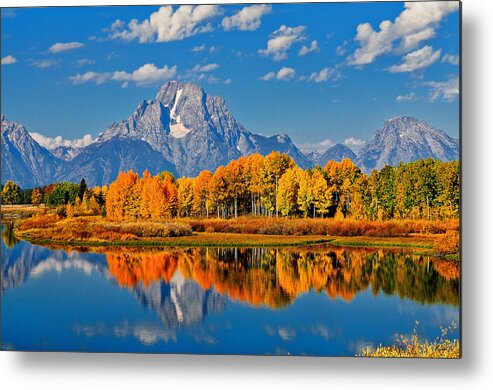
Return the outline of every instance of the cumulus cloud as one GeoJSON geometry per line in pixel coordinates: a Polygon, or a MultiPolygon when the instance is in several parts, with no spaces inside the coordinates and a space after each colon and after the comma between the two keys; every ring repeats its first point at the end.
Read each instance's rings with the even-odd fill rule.
{"type": "Polygon", "coordinates": [[[432,46],[427,45],[404,56],[401,64],[392,66],[388,70],[393,73],[412,72],[416,70],[424,68],[429,66],[436,62],[441,56],[441,49],[434,51],[433,50],[432,46]]]}
{"type": "Polygon", "coordinates": [[[286,67],[282,67],[277,73],[275,72],[269,72],[260,78],[261,80],[266,81],[274,80],[281,81],[288,81],[294,78],[294,77],[296,73],[294,69],[292,68],[286,67]]]}
{"type": "Polygon", "coordinates": [[[169,67],[166,65],[161,68],[156,67],[154,64],[146,64],[131,72],[122,71],[106,72],[94,72],[90,71],[70,77],[73,84],[77,85],[91,82],[99,85],[111,81],[118,81],[123,82],[122,86],[131,82],[139,86],[146,86],[174,78],[176,75],[176,66],[169,67]]]}
{"type": "Polygon", "coordinates": [[[364,146],[365,142],[364,140],[351,137],[344,140],[343,144],[351,149],[355,152],[357,152],[364,146]]]}
{"type": "Polygon", "coordinates": [[[65,139],[61,136],[51,137],[45,136],[39,133],[35,132],[31,132],[30,134],[35,141],[42,146],[49,150],[53,150],[60,146],[69,147],[84,147],[91,144],[95,141],[90,134],[85,134],[82,138],[71,140],[65,139]]]}
{"type": "Polygon", "coordinates": [[[236,29],[243,31],[253,31],[259,28],[261,24],[261,18],[272,11],[271,5],[254,5],[250,6],[247,6],[233,16],[223,18],[222,23],[222,27],[227,31],[231,30],[236,29]]]}
{"type": "Polygon", "coordinates": [[[228,78],[229,79],[224,80],[224,84],[226,85],[230,85],[232,83],[232,79],[228,78]]]}
{"type": "Polygon", "coordinates": [[[313,40],[310,46],[303,45],[298,54],[300,56],[304,56],[310,53],[315,52],[319,52],[320,50],[318,44],[319,43],[315,40],[313,40]]]}
{"type": "Polygon", "coordinates": [[[444,63],[448,63],[452,65],[459,65],[459,56],[457,55],[450,54],[446,53],[442,58],[441,62],[444,63]]]}
{"type": "Polygon", "coordinates": [[[395,49],[399,52],[405,53],[416,48],[421,42],[431,38],[435,35],[435,29],[443,18],[449,14],[458,10],[459,3],[454,1],[437,1],[433,2],[405,2],[404,9],[398,17],[393,22],[386,20],[381,22],[377,31],[374,30],[370,23],[358,24],[355,40],[359,43],[359,47],[347,58],[350,65],[365,65],[374,62],[377,57],[390,52],[395,49]]]}
{"type": "Polygon", "coordinates": [[[76,49],[84,46],[84,44],[79,42],[71,42],[67,43],[56,43],[51,46],[48,50],[52,53],[58,53],[76,49]]]}
{"type": "Polygon", "coordinates": [[[127,25],[120,20],[116,20],[112,25],[110,30],[109,38],[127,41],[137,40],[141,43],[178,41],[195,35],[201,33],[212,31],[212,26],[209,20],[222,14],[221,8],[216,5],[182,5],[174,10],[172,6],[161,6],[158,11],[151,14],[149,18],[139,22],[137,19],[132,19],[127,25]]]}
{"type": "Polygon", "coordinates": [[[309,77],[304,78],[309,82],[313,82],[318,83],[325,82],[330,80],[335,81],[339,80],[342,78],[342,74],[337,70],[333,68],[327,67],[320,71],[311,73],[309,77]]]}
{"type": "Polygon", "coordinates": [[[306,28],[305,26],[290,27],[282,25],[279,29],[273,32],[270,36],[270,38],[267,43],[267,49],[257,51],[261,54],[265,56],[272,56],[273,60],[278,61],[283,60],[287,58],[287,53],[291,46],[296,42],[306,39],[304,32],[306,28]]]}
{"type": "Polygon", "coordinates": [[[1,65],[8,65],[15,64],[17,61],[17,59],[11,55],[8,55],[2,58],[1,59],[1,65]]]}
{"type": "Polygon", "coordinates": [[[410,93],[402,95],[399,95],[396,97],[396,101],[399,102],[409,102],[418,100],[418,96],[413,92],[410,92],[410,93]]]}
{"type": "Polygon", "coordinates": [[[429,96],[430,101],[435,101],[439,99],[442,99],[446,101],[452,101],[456,99],[459,95],[459,78],[454,76],[447,80],[439,82],[433,81],[423,83],[423,85],[430,87],[429,96]]]}

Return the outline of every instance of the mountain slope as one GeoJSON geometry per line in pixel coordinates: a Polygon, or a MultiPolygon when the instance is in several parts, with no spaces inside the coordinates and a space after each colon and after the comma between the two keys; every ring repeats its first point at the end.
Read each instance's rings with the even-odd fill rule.
{"type": "Polygon", "coordinates": [[[332,146],[322,153],[314,152],[306,153],[307,158],[309,158],[313,166],[316,165],[323,167],[327,164],[328,161],[332,160],[340,162],[343,158],[349,158],[353,161],[356,161],[357,157],[355,153],[348,147],[342,144],[337,144],[332,146]]]}
{"type": "Polygon", "coordinates": [[[459,158],[459,140],[449,137],[444,131],[431,127],[424,121],[406,116],[398,116],[390,119],[385,122],[383,128],[375,133],[371,141],[365,144],[361,150],[356,161],[363,171],[368,172],[374,169],[379,169],[386,165],[396,165],[400,162],[407,162],[414,161],[421,158],[432,158],[444,161],[454,160],[459,158]]]}
{"type": "Polygon", "coordinates": [[[149,144],[141,140],[122,139],[117,137],[107,141],[94,143],[84,148],[77,156],[70,160],[63,163],[63,168],[60,173],[56,176],[55,181],[67,181],[78,182],[84,177],[89,186],[108,184],[115,180],[120,171],[127,171],[131,169],[140,174],[147,168],[153,176],[165,170],[177,175],[173,165],[164,159],[160,153],[151,148],[149,144]]]}
{"type": "Polygon", "coordinates": [[[30,188],[50,182],[53,178],[59,166],[59,160],[54,157],[48,150],[40,146],[29,134],[25,127],[15,122],[9,122],[3,114],[1,117],[1,150],[2,154],[1,175],[1,180],[3,184],[10,179],[24,188],[30,188]]]}
{"type": "Polygon", "coordinates": [[[195,176],[203,169],[214,171],[218,166],[228,164],[232,159],[258,152],[265,155],[273,151],[285,152],[294,158],[296,162],[302,166],[308,165],[306,159],[287,135],[267,137],[248,132],[229,112],[223,98],[207,95],[200,86],[192,83],[182,83],[171,81],[164,84],[153,100],[142,102],[130,118],[107,128],[96,141],[105,142],[115,138],[141,140],[146,142],[155,150],[162,154],[163,158],[173,164],[178,175],[195,176]]]}

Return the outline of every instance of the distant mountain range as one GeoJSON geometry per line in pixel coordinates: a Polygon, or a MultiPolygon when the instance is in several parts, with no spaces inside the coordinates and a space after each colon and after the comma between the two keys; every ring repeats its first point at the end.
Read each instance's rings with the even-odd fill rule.
{"type": "Polygon", "coordinates": [[[2,183],[12,179],[24,189],[57,181],[79,181],[83,176],[90,185],[107,184],[114,180],[119,172],[132,169],[140,173],[148,168],[152,175],[167,170],[178,176],[195,176],[204,169],[212,171],[234,159],[256,153],[264,155],[277,151],[290,155],[300,167],[306,168],[317,164],[323,166],[330,160],[340,160],[346,157],[350,158],[366,172],[382,167],[386,164],[396,165],[401,161],[406,162],[428,157],[446,161],[459,158],[459,141],[448,136],[445,132],[431,127],[425,122],[409,117],[394,117],[385,122],[384,127],[356,154],[348,147],[338,144],[321,153],[312,152],[302,153],[286,133],[269,137],[249,132],[229,112],[223,98],[207,95],[198,84],[170,81],[163,85],[153,100],[142,102],[128,119],[113,124],[103,131],[94,143],[82,148],[59,147],[50,151],[38,144],[21,124],[9,121],[1,115],[1,136],[2,158],[1,176],[2,183]]]}

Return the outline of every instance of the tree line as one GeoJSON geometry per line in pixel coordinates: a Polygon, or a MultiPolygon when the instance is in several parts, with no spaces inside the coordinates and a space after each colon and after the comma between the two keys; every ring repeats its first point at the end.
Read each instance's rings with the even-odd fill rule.
{"type": "Polygon", "coordinates": [[[440,219],[457,218],[459,214],[460,186],[458,161],[445,162],[429,159],[400,164],[396,167],[386,166],[366,176],[350,159],[344,159],[340,162],[330,161],[323,167],[317,166],[312,169],[302,169],[295,164],[294,160],[285,154],[273,152],[264,157],[258,154],[242,157],[216,169],[214,173],[204,170],[195,178],[180,178],[176,180],[167,171],[152,177],[147,170],[141,179],[134,171],[122,172],[109,187],[106,198],[106,210],[108,217],[116,220],[135,219],[154,219],[176,217],[207,217],[227,218],[245,215],[346,218],[374,220],[405,219],[440,219]]]}
{"type": "MultiPolygon", "coordinates": [[[[443,162],[429,158],[373,170],[370,175],[365,174],[348,158],[339,162],[330,161],[323,167],[300,169],[289,155],[273,152],[266,156],[254,154],[231,161],[228,165],[218,167],[214,173],[204,170],[195,178],[184,177],[175,179],[171,173],[165,171],[153,177],[146,169],[141,178],[133,171],[123,172],[108,186],[88,188],[83,178],[80,184],[62,182],[31,190],[31,202],[38,205],[44,203],[50,206],[66,205],[66,213],[72,215],[89,215],[101,214],[118,221],[133,219],[159,219],[176,217],[227,218],[245,215],[277,217],[310,217],[347,218],[373,220],[408,219],[446,219],[459,217],[460,185],[459,161],[443,162]]],[[[2,201],[10,203],[13,183],[7,182],[2,191],[2,201]]]]}

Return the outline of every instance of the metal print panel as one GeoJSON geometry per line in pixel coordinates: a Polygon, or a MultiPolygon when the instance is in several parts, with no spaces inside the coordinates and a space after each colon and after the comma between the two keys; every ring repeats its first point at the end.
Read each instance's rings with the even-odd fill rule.
{"type": "Polygon", "coordinates": [[[460,358],[460,3],[456,1],[372,2],[17,8],[1,9],[1,223],[2,294],[1,350],[46,351],[460,358]]]}

